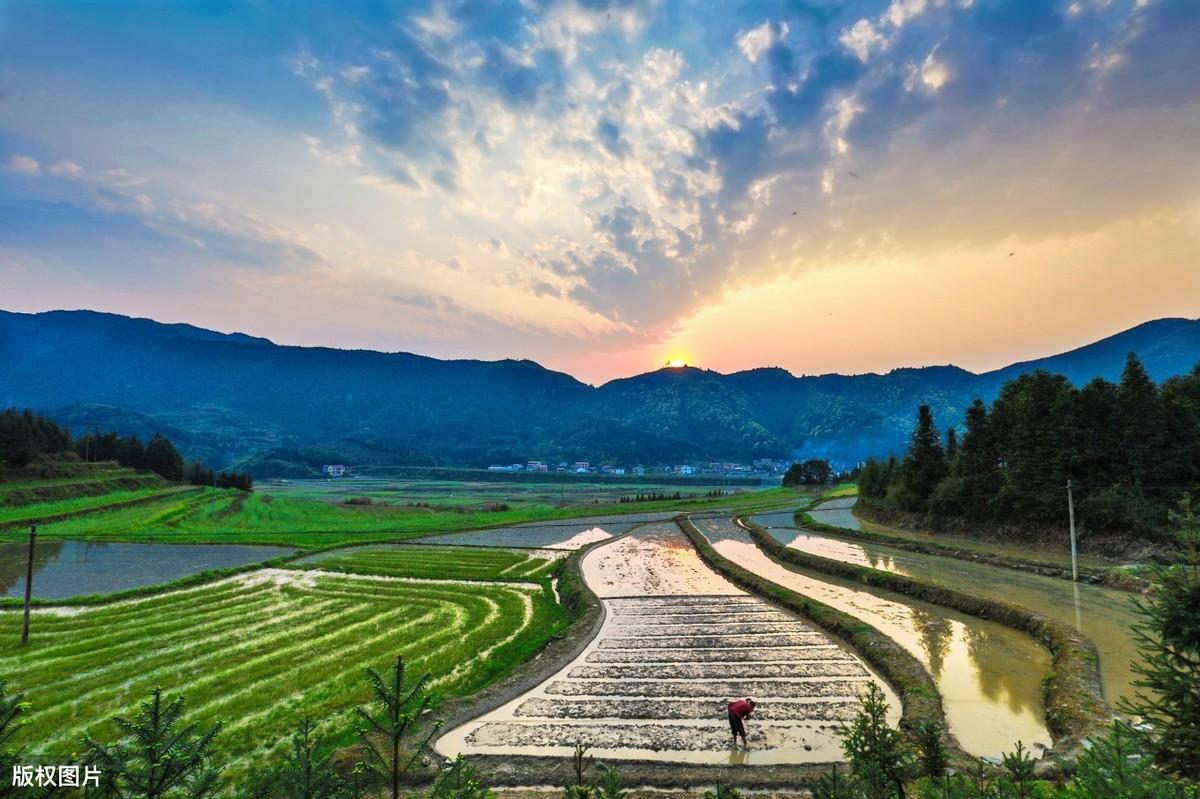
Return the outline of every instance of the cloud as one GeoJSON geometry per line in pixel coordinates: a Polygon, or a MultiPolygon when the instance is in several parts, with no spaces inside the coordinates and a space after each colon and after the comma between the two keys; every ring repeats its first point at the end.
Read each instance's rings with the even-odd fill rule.
{"type": "Polygon", "coordinates": [[[40,174],[41,170],[41,165],[37,160],[27,155],[18,154],[14,154],[9,157],[5,164],[5,168],[10,171],[21,174],[32,175],[40,174]]]}
{"type": "Polygon", "coordinates": [[[84,171],[80,165],[70,160],[62,160],[47,166],[47,172],[55,176],[74,179],[82,176],[84,171]]]}
{"type": "Polygon", "coordinates": [[[789,28],[786,22],[781,23],[768,20],[756,27],[746,31],[739,36],[737,40],[738,47],[746,58],[751,62],[755,62],[777,42],[786,37],[789,28]]]}

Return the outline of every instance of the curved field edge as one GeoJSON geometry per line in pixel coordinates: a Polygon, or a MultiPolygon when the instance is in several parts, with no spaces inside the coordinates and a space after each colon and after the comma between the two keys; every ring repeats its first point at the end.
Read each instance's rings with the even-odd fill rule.
{"type": "Polygon", "coordinates": [[[782,507],[804,498],[796,490],[778,488],[746,492],[715,498],[560,507],[542,506],[495,511],[465,511],[453,508],[423,508],[381,503],[361,506],[275,496],[264,493],[247,494],[229,489],[217,490],[180,486],[141,501],[145,507],[110,506],[59,517],[52,513],[40,514],[36,505],[25,507],[20,520],[0,531],[0,540],[22,540],[24,532],[19,525],[47,524],[39,534],[43,539],[58,538],[103,541],[139,541],[173,543],[232,543],[279,544],[309,548],[339,543],[370,542],[542,522],[669,511],[746,510],[782,507]],[[189,494],[188,501],[169,501],[174,490],[189,494]]]}
{"type": "Polygon", "coordinates": [[[745,518],[739,518],[760,550],[779,563],[855,580],[861,583],[960,611],[984,619],[1000,623],[1030,635],[1051,653],[1051,667],[1042,681],[1047,726],[1056,739],[1047,756],[1057,759],[1073,757],[1086,738],[1100,733],[1111,718],[1111,711],[1103,695],[1099,670],[1099,660],[1094,644],[1073,628],[1014,604],[982,598],[907,576],[825,558],[786,547],[761,526],[745,518]]]}
{"type": "MultiPolygon", "coordinates": [[[[14,678],[12,688],[26,692],[34,717],[65,713],[64,705],[38,701],[65,689],[72,731],[87,729],[102,736],[111,733],[106,719],[143,699],[138,681],[159,680],[200,703],[188,707],[203,721],[227,720],[225,737],[239,772],[283,743],[301,712],[314,712],[332,742],[347,746],[353,739],[350,709],[366,697],[365,667],[383,668],[399,649],[412,659],[414,671],[432,666],[440,695],[450,701],[503,680],[520,664],[532,658],[569,626],[571,619],[547,585],[474,583],[320,575],[309,580],[307,572],[286,572],[298,576],[298,588],[289,577],[272,593],[252,574],[179,591],[82,609],[81,613],[44,617],[35,627],[34,647],[0,657],[14,678]],[[79,687],[87,694],[109,698],[93,717],[76,719],[73,712],[79,701],[67,684],[86,673],[95,675],[79,687]],[[204,637],[203,651],[227,652],[228,667],[198,670],[195,636],[204,637]],[[148,669],[123,667],[120,660],[96,662],[87,645],[92,640],[117,657],[134,658],[148,669]],[[448,630],[445,618],[433,626],[420,618],[448,603],[464,609],[452,611],[459,630],[448,630]],[[321,626],[315,637],[299,637],[284,616],[321,626]],[[413,626],[415,641],[386,621],[392,618],[413,626]],[[247,691],[257,686],[275,694],[277,701],[263,700],[247,691]],[[343,625],[315,605],[329,606],[353,625],[343,625]],[[238,630],[253,621],[262,634],[245,637],[238,630]],[[208,716],[208,707],[229,707],[229,714],[208,716]],[[204,597],[217,597],[218,603],[194,601],[204,597]],[[147,628],[157,632],[139,644],[147,628]],[[112,624],[92,624],[107,617],[112,624]],[[439,638],[432,650],[425,642],[439,638]]],[[[20,613],[3,613],[0,620],[5,640],[17,634],[20,613]]],[[[57,742],[71,736],[64,731],[50,737],[57,742]]]]}
{"type": "MultiPolygon", "coordinates": [[[[852,530],[827,524],[815,519],[807,512],[818,508],[816,503],[795,511],[794,518],[800,527],[851,541],[865,541],[920,554],[935,555],[1068,580],[1072,580],[1070,569],[1050,561],[1022,558],[1014,555],[956,546],[951,544],[917,540],[905,536],[873,530],[852,530]]],[[[1138,593],[1144,593],[1152,588],[1152,582],[1128,573],[1118,566],[1099,568],[1080,565],[1078,571],[1081,580],[1115,589],[1138,593]]],[[[864,521],[886,527],[889,521],[881,517],[872,517],[871,513],[878,510],[861,499],[852,510],[853,515],[864,521]]]]}
{"type": "MultiPolygon", "coordinates": [[[[680,517],[677,522],[703,561],[711,568],[738,586],[765,600],[798,614],[840,639],[874,668],[896,691],[902,702],[901,728],[911,735],[923,722],[932,721],[947,729],[941,698],[931,677],[917,659],[897,643],[870,625],[844,612],[766,579],[720,555],[700,530],[688,518],[680,517]]],[[[958,745],[956,740],[947,732],[944,737],[947,748],[956,759],[964,763],[972,760],[958,745]]]]}

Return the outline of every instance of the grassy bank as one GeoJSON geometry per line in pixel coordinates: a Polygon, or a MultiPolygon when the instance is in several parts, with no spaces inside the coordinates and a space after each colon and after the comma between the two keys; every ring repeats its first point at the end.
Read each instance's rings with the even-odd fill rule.
{"type": "Polygon", "coordinates": [[[748,527],[755,542],[764,552],[781,564],[852,579],[867,585],[892,591],[1006,625],[1030,634],[1050,651],[1052,658],[1051,668],[1042,681],[1047,725],[1056,740],[1053,754],[1062,755],[1073,751],[1085,737],[1099,733],[1111,715],[1101,689],[1098,659],[1094,645],[1073,628],[1013,604],[985,599],[906,576],[816,556],[787,547],[776,539],[764,528],[747,520],[738,520],[748,527]]]}
{"type": "MultiPolygon", "coordinates": [[[[947,728],[940,696],[931,677],[917,659],[897,643],[868,624],[848,614],[768,580],[730,561],[718,553],[708,540],[688,519],[680,517],[679,524],[703,561],[710,567],[741,588],[800,615],[846,642],[881,674],[896,690],[902,701],[901,727],[911,733],[923,722],[931,721],[947,728]]],[[[947,742],[957,758],[968,759],[948,734],[947,742]]]]}

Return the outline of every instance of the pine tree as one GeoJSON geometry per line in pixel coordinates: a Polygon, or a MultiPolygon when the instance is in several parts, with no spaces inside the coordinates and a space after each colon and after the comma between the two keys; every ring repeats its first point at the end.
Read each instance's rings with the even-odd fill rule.
{"type": "Polygon", "coordinates": [[[1126,465],[1125,476],[1135,485],[1152,485],[1156,482],[1165,444],[1163,437],[1163,422],[1158,389],[1135,354],[1131,352],[1127,357],[1118,392],[1121,440],[1121,450],[1124,454],[1126,465]]]}
{"type": "Polygon", "coordinates": [[[882,690],[872,681],[860,699],[860,709],[857,715],[842,732],[842,747],[847,759],[852,777],[860,786],[866,799],[891,799],[905,796],[904,785],[911,769],[911,754],[903,735],[887,723],[888,704],[882,690]]]}
{"type": "Polygon", "coordinates": [[[913,432],[909,448],[901,467],[901,485],[900,502],[909,510],[923,510],[938,482],[946,475],[944,454],[929,406],[923,403],[918,409],[918,420],[913,432]]]}
{"type": "MultiPolygon", "coordinates": [[[[431,701],[425,687],[432,675],[425,673],[410,686],[405,687],[405,668],[402,655],[397,657],[386,680],[372,668],[368,668],[367,677],[372,691],[373,703],[380,708],[378,717],[362,706],[356,709],[357,716],[367,724],[360,737],[367,751],[366,766],[388,785],[392,799],[400,797],[401,778],[420,756],[420,747],[405,760],[401,749],[402,743],[431,701]]],[[[433,725],[429,738],[433,737],[441,723],[433,725]]]]}
{"type": "Polygon", "coordinates": [[[181,722],[184,706],[183,696],[164,705],[162,688],[155,688],[148,701],[141,703],[138,714],[131,718],[117,717],[112,720],[123,735],[117,742],[107,745],[86,737],[87,763],[99,767],[102,776],[101,795],[145,799],[167,799],[176,797],[194,799],[211,795],[217,788],[217,771],[211,762],[213,741],[220,728],[219,724],[204,730],[195,723],[185,725],[181,722]]]}
{"type": "Polygon", "coordinates": [[[1132,629],[1142,658],[1132,666],[1139,677],[1134,699],[1122,701],[1121,710],[1144,720],[1148,727],[1146,737],[1157,762],[1167,771],[1200,782],[1200,522],[1189,498],[1184,499],[1179,513],[1173,515],[1182,545],[1173,564],[1156,569],[1154,579],[1158,590],[1148,598],[1133,600],[1142,621],[1132,629]]]}

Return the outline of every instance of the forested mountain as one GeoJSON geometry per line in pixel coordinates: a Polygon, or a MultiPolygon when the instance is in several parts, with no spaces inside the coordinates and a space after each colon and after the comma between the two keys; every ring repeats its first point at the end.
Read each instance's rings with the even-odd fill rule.
{"type": "Polygon", "coordinates": [[[990,402],[1004,380],[1039,367],[1061,373],[1079,385],[1096,376],[1118,378],[1128,351],[1137,352],[1154,380],[1185,372],[1200,358],[1200,320],[1167,319],[1150,322],[1073,352],[979,375],[951,366],[897,369],[884,375],[796,377],[779,368],[754,369],[727,375],[695,368],[665,369],[593,387],[529,361],[440,360],[412,354],[279,346],[265,339],[88,311],[60,311],[34,314],[0,312],[0,407],[29,407],[45,413],[80,434],[94,428],[149,438],[157,431],[173,440],[184,454],[219,467],[237,462],[259,474],[301,473],[319,463],[484,465],[539,459],[648,464],[692,460],[801,455],[827,457],[840,465],[904,450],[916,404],[929,404],[941,424],[957,424],[976,395],[990,402]]]}

